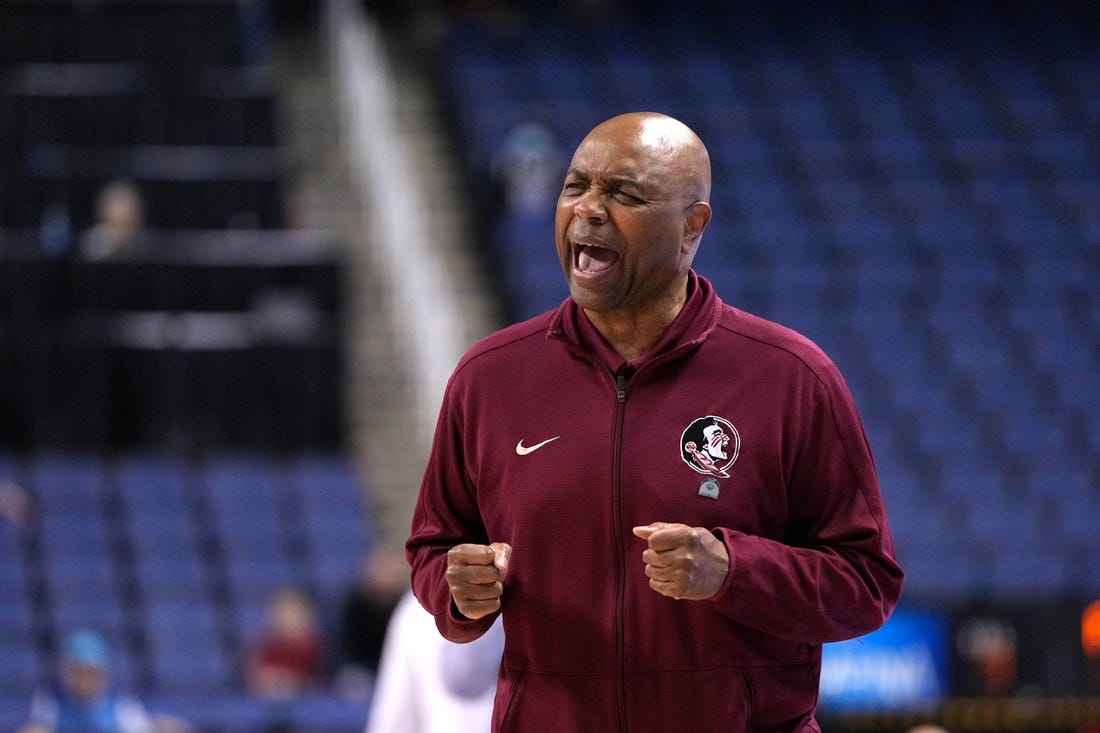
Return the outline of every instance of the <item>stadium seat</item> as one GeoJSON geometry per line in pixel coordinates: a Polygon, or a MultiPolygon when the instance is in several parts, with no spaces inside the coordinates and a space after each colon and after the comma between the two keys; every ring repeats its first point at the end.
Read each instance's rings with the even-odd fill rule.
{"type": "MultiPolygon", "coordinates": [[[[4,672],[4,688],[0,695],[0,711],[8,705],[18,704],[26,715],[28,703],[35,688],[43,683],[43,672],[37,651],[31,643],[0,643],[0,667],[4,672]]],[[[5,730],[16,730],[27,721],[25,717],[16,721],[14,726],[5,730]]],[[[4,713],[0,712],[0,725],[4,725],[4,713]]]]}
{"type": "Polygon", "coordinates": [[[1033,541],[999,546],[994,554],[990,577],[982,585],[991,598],[1018,602],[1039,598],[1062,598],[1074,589],[1075,570],[1063,560],[1063,549],[1057,546],[1033,541]]]}
{"type": "Polygon", "coordinates": [[[145,637],[157,694],[168,696],[211,696],[230,693],[239,685],[237,674],[221,636],[222,632],[214,610],[203,602],[164,602],[149,606],[145,619],[145,637]]]}
{"type": "Polygon", "coordinates": [[[305,455],[288,465],[288,486],[300,511],[298,528],[304,541],[306,566],[319,591],[326,597],[335,597],[351,583],[372,541],[373,528],[364,498],[369,492],[364,478],[345,457],[329,455],[305,455]]]}
{"type": "Polygon", "coordinates": [[[212,592],[213,583],[210,579],[205,565],[192,548],[186,544],[176,547],[165,545],[162,552],[138,552],[134,559],[134,576],[137,588],[146,603],[160,603],[202,598],[212,592]]]}
{"type": "Polygon", "coordinates": [[[360,730],[366,723],[370,709],[369,702],[326,697],[307,697],[297,701],[286,709],[287,721],[298,730],[305,730],[317,733],[337,733],[360,730]]]}
{"type": "Polygon", "coordinates": [[[0,598],[5,599],[0,605],[0,650],[21,647],[33,649],[34,625],[34,611],[30,596],[31,588],[27,567],[17,529],[6,521],[0,521],[0,598]]]}

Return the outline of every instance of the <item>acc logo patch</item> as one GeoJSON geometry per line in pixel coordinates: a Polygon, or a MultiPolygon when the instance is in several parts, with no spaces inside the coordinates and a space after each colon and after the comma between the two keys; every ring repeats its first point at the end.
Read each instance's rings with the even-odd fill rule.
{"type": "Polygon", "coordinates": [[[740,436],[735,427],[727,420],[714,416],[706,416],[695,420],[683,431],[680,443],[681,456],[684,462],[695,471],[701,474],[723,478],[729,477],[727,470],[737,460],[740,447],[740,436]]]}

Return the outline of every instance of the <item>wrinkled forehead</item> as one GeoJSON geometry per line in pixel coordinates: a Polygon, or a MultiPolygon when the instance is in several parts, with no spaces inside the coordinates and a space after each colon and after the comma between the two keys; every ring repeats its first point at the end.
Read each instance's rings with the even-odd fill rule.
{"type": "Polygon", "coordinates": [[[638,181],[659,178],[671,163],[669,157],[656,155],[650,147],[637,140],[590,135],[576,149],[568,172],[594,179],[628,179],[638,181]]]}

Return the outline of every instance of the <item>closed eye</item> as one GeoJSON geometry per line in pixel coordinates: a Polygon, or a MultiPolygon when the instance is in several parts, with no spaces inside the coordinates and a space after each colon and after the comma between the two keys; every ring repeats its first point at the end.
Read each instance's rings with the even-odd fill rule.
{"type": "Polygon", "coordinates": [[[563,185],[562,195],[572,195],[574,196],[582,194],[587,188],[587,184],[580,182],[566,182],[564,186],[563,185]]]}
{"type": "Polygon", "coordinates": [[[646,200],[622,190],[617,190],[612,193],[618,201],[627,205],[634,206],[639,206],[645,204],[646,200]]]}

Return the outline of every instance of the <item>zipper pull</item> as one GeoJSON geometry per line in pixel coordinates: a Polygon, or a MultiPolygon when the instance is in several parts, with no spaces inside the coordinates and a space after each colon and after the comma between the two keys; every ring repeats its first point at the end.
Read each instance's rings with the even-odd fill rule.
{"type": "Polygon", "coordinates": [[[625,403],[627,394],[626,387],[626,377],[622,374],[618,374],[616,377],[616,382],[617,398],[619,403],[625,403]]]}

